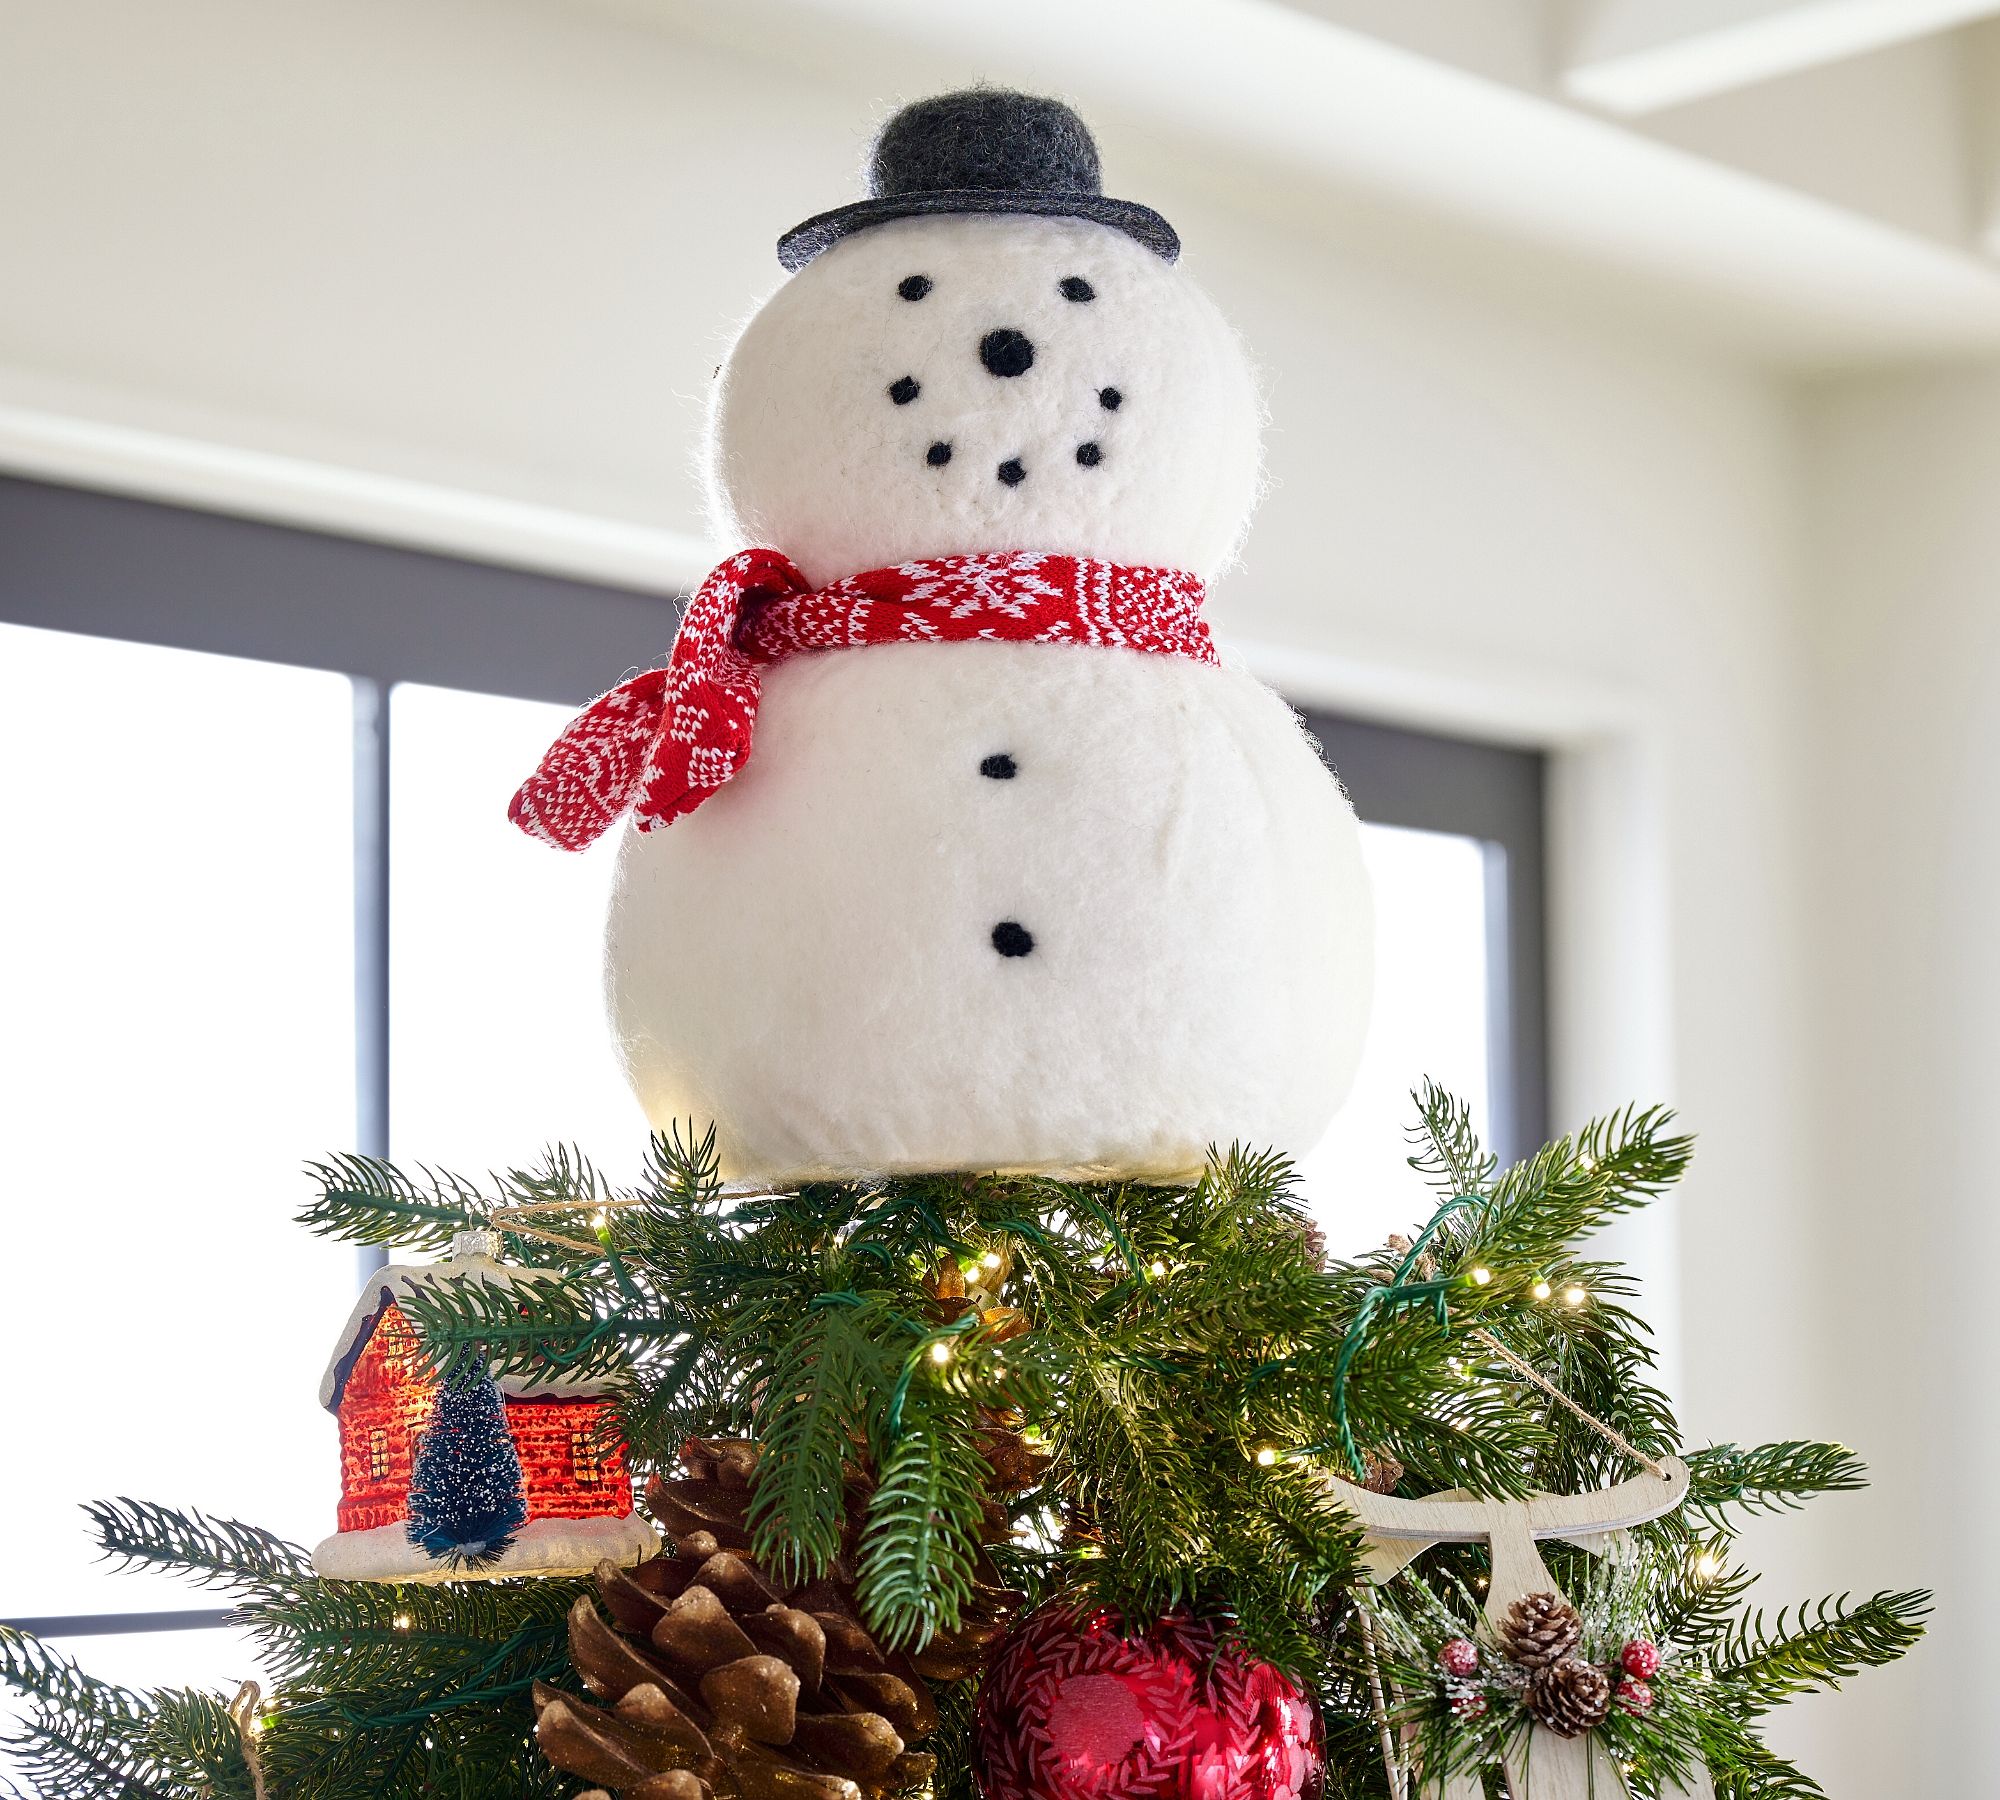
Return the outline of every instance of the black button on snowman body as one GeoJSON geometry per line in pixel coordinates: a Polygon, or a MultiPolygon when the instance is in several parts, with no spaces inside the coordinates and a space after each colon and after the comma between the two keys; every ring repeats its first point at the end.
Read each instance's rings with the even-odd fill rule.
{"type": "MultiPolygon", "coordinates": [[[[649,1121],[714,1120],[725,1175],[755,1181],[895,1170],[1018,1169],[1178,1178],[1198,1171],[1211,1140],[1309,1150],[1346,1085],[1362,1039],[1373,945],[1353,815],[1284,704],[1236,669],[1085,642],[907,642],[795,656],[765,671],[753,754],[719,793],[663,830],[627,834],[617,872],[605,957],[615,1035],[649,1121]]],[[[717,386],[709,457],[715,516],[729,543],[780,549],[813,587],[897,563],[1020,552],[1212,577],[1228,561],[1257,491],[1260,406],[1241,347],[1209,301],[1173,265],[1178,241],[1156,213],[1102,195],[1090,134],[1059,102],[982,91],[918,104],[891,120],[876,150],[870,199],[809,221],[785,239],[780,258],[796,272],[743,329],[717,386]]]]}

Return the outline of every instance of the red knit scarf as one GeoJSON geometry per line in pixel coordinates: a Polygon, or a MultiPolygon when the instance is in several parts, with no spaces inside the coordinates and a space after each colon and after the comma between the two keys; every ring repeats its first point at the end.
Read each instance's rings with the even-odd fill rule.
{"type": "Polygon", "coordinates": [[[777,551],[751,548],[725,561],[706,579],[686,609],[666,667],[637,675],[593,702],[570,723],[514,797],[508,816],[527,833],[558,848],[581,850],[631,809],[641,830],[655,829],[696,808],[742,767],[750,752],[763,666],[803,652],[894,643],[982,640],[1118,647],[1212,663],[1217,659],[1200,609],[1205,587],[1192,573],[1053,555],[1003,553],[937,558],[854,574],[817,590],[777,551]]]}

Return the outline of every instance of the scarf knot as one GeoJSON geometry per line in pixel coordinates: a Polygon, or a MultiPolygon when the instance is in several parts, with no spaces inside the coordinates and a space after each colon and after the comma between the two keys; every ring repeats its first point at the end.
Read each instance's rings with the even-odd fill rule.
{"type": "Polygon", "coordinates": [[[1216,656],[1201,610],[1204,586],[1192,573],[1060,555],[1002,553],[934,558],[854,574],[815,590],[779,551],[753,547],[719,564],[688,603],[665,667],[637,674],[591,703],[569,724],[513,799],[508,815],[524,832],[560,849],[581,850],[631,810],[641,831],[662,827],[702,804],[741,769],[750,755],[763,668],[795,654],[889,643],[1003,641],[1121,648],[1214,664],[1216,656]]]}

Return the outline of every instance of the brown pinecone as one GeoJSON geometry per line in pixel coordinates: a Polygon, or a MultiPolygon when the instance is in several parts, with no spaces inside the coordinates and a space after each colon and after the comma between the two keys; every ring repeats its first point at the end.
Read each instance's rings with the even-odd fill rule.
{"type": "Polygon", "coordinates": [[[1501,1646],[1512,1661],[1532,1670],[1560,1663],[1577,1649],[1583,1634],[1583,1618],[1570,1603],[1554,1592],[1528,1594],[1514,1602],[1498,1625],[1497,1633],[1501,1646]]]}
{"type": "MultiPolygon", "coordinates": [[[[691,1534],[712,1537],[716,1547],[749,1558],[751,1536],[746,1520],[759,1446],[742,1440],[689,1440],[682,1448],[683,1474],[670,1479],[655,1475],[646,1488],[647,1508],[677,1542],[691,1534]]],[[[929,1680],[960,1680],[983,1668],[988,1650],[1005,1632],[1026,1596],[1007,1588],[983,1551],[975,1568],[975,1587],[961,1609],[958,1629],[937,1635],[908,1658],[916,1673],[929,1680]]],[[[854,1573],[872,1482],[851,1470],[846,1480],[846,1519],[841,1549],[821,1579],[780,1593],[786,1603],[813,1612],[836,1612],[860,1626],[854,1573]]],[[[978,1440],[994,1472],[993,1488],[1007,1492],[1042,1454],[1003,1425],[990,1419],[978,1440]]],[[[1004,1543],[1010,1535],[1005,1509],[990,1499],[987,1505],[987,1542],[1004,1543]]],[[[768,1585],[777,1578],[759,1571],[768,1585]]]]}
{"type": "Polygon", "coordinates": [[[1575,1738],[1603,1723],[1611,1707],[1612,1683],[1604,1668],[1572,1656],[1537,1669],[1524,1692],[1524,1704],[1532,1716],[1543,1726],[1563,1738],[1575,1738]]]}
{"type": "Polygon", "coordinates": [[[977,1670],[1022,1598],[1001,1588],[989,1564],[959,1631],[911,1656],[879,1648],[856,1614],[849,1568],[865,1484],[849,1483],[849,1544],[823,1578],[786,1589],[756,1563],[744,1522],[756,1455],[753,1444],[693,1440],[683,1449],[684,1477],[651,1483],[648,1504],[675,1539],[676,1553],[625,1571],[603,1562],[596,1574],[609,1625],[586,1596],[570,1612],[570,1649],[586,1685],[609,1709],[544,1686],[536,1688],[538,1742],[550,1763],[632,1800],[873,1800],[926,1779],[935,1759],[911,1748],[934,1729],[938,1717],[924,1678],[954,1680],[977,1670]]]}

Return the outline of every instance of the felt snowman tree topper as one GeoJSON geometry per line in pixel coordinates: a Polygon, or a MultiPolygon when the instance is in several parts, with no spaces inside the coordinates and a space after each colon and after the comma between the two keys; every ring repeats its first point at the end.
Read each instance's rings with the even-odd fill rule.
{"type": "Polygon", "coordinates": [[[726,361],[710,415],[711,506],[723,536],[753,546],[720,565],[690,602],[667,664],[605,694],[570,726],[513,802],[515,822],[545,842],[577,849],[628,815],[608,929],[606,986],[627,1068],[651,1122],[715,1121],[726,1173],[743,1179],[983,1168],[1171,1177],[1197,1169],[1211,1141],[1311,1147],[1349,1083],[1365,1025],[1372,955],[1370,905],[1352,812],[1288,707],[1246,675],[1221,667],[1201,613],[1206,583],[1232,556],[1256,495],[1260,406],[1241,346],[1177,264],[1179,240],[1157,212],[1102,195],[1095,146],[1080,118],[1055,100],[978,89],[905,107],[876,140],[868,199],[807,220],[779,242],[789,279],[748,323],[726,361]]]}

